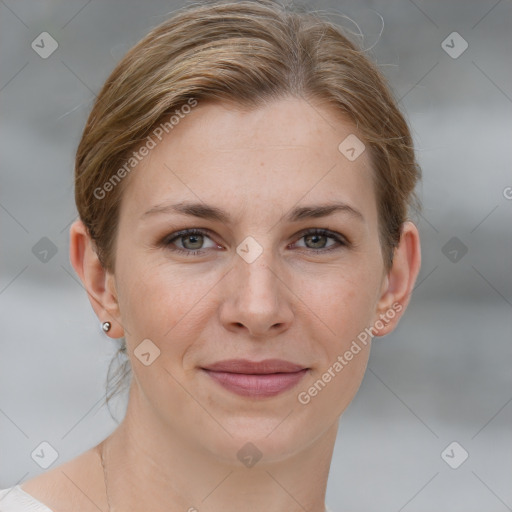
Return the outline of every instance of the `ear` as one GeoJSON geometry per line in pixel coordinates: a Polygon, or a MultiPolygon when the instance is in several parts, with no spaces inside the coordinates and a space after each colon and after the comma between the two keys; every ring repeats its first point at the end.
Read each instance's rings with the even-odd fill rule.
{"type": "Polygon", "coordinates": [[[88,230],[81,220],[77,220],[70,227],[70,259],[73,267],[80,278],[86,290],[93,309],[101,322],[108,321],[113,325],[107,335],[113,338],[121,338],[125,333],[120,321],[120,314],[114,275],[103,268],[99,260],[92,240],[88,230]]]}
{"type": "Polygon", "coordinates": [[[393,331],[396,327],[409,302],[410,298],[421,264],[421,253],[419,232],[413,222],[407,221],[403,224],[399,245],[395,249],[392,267],[384,279],[374,321],[374,325],[377,332],[376,336],[383,336],[393,331]]]}

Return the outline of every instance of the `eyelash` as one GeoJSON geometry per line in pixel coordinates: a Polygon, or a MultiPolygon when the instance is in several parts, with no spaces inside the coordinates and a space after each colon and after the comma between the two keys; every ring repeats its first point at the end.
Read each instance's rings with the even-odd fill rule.
{"type": "MultiPolygon", "coordinates": [[[[208,230],[192,228],[173,233],[162,240],[161,244],[170,250],[188,256],[193,256],[202,254],[206,251],[201,249],[195,250],[187,250],[175,247],[171,248],[171,244],[176,240],[192,235],[197,235],[206,236],[210,238],[208,230]]],[[[324,253],[344,247],[348,247],[350,245],[346,238],[334,232],[320,228],[314,228],[301,232],[299,240],[309,235],[314,235],[325,236],[334,240],[339,244],[324,249],[310,249],[306,248],[306,250],[315,253],[324,253]]]]}

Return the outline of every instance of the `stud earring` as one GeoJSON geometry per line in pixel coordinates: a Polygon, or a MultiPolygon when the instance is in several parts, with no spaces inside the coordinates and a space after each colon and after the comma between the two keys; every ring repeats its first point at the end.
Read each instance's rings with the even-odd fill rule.
{"type": "Polygon", "coordinates": [[[111,327],[111,323],[107,321],[102,323],[102,329],[105,333],[109,331],[111,327]]]}

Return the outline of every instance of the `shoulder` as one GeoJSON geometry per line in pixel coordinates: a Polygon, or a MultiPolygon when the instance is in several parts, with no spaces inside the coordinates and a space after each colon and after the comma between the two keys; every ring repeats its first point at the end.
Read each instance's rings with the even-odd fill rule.
{"type": "Polygon", "coordinates": [[[21,489],[20,485],[15,486],[7,489],[0,490],[0,512],[55,512],[37,500],[32,496],[21,489]]]}
{"type": "Polygon", "coordinates": [[[6,494],[5,498],[0,502],[0,512],[66,512],[71,509],[75,509],[85,512],[103,510],[104,502],[104,493],[102,468],[97,448],[93,448],[79,456],[53,469],[28,480],[22,484],[2,492],[6,494]]]}

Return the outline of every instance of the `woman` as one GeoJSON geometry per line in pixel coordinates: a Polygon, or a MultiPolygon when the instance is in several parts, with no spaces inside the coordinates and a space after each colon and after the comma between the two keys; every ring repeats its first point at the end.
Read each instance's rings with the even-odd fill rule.
{"type": "Polygon", "coordinates": [[[133,373],[126,416],[110,437],[76,458],[3,493],[0,510],[89,511],[189,510],[324,511],[326,484],[340,416],[356,394],[366,369],[372,338],[392,332],[406,308],[420,267],[419,234],[406,215],[420,175],[408,127],[378,70],[338,27],[312,14],[290,10],[270,1],[190,5],[153,30],[125,56],[105,83],[92,110],[76,154],[75,195],[79,218],[70,229],[70,257],[107,336],[124,341],[133,373]]]}

